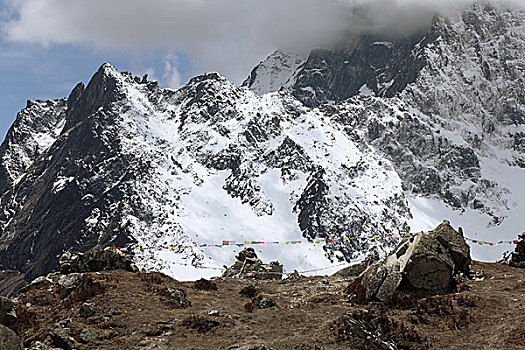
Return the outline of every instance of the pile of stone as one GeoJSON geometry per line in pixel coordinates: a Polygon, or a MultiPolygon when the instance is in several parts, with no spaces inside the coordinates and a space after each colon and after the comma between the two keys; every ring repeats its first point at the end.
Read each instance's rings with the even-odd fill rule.
{"type": "Polygon", "coordinates": [[[514,252],[512,253],[510,262],[509,263],[510,266],[515,267],[521,268],[525,268],[525,232],[519,236],[519,239],[514,252]]]}
{"type": "Polygon", "coordinates": [[[240,252],[236,257],[237,261],[229,268],[224,272],[222,277],[231,278],[253,278],[261,280],[278,279],[282,279],[283,271],[283,265],[276,261],[274,261],[269,264],[264,264],[257,256],[253,248],[246,248],[240,252]]]}
{"type": "Polygon", "coordinates": [[[121,269],[132,272],[138,272],[138,268],[128,256],[120,251],[107,249],[108,250],[98,250],[91,252],[86,258],[86,254],[75,252],[66,252],[59,258],[60,270],[62,274],[105,271],[121,269]]]}
{"type": "Polygon", "coordinates": [[[458,278],[469,276],[471,263],[470,248],[466,243],[461,230],[455,231],[448,221],[445,221],[429,234],[419,234],[403,240],[386,259],[372,264],[361,274],[362,284],[366,292],[366,297],[369,301],[373,299],[384,301],[396,291],[403,290],[421,296],[435,295],[452,291],[457,284],[458,278]]]}

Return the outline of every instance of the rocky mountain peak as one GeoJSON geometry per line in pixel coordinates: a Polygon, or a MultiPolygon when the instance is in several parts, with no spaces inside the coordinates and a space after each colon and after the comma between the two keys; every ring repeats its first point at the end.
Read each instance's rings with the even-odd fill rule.
{"type": "Polygon", "coordinates": [[[338,261],[360,258],[371,252],[385,254],[406,231],[433,226],[447,215],[454,216],[465,229],[489,238],[497,230],[511,234],[524,220],[514,213],[525,209],[521,203],[525,136],[523,87],[524,13],[477,5],[454,18],[437,17],[426,31],[395,38],[372,34],[353,37],[338,47],[312,50],[307,56],[278,51],[254,69],[242,88],[234,85],[217,73],[200,74],[179,90],[161,89],[156,83],[104,64],[86,85],[78,84],[67,99],[31,102],[19,115],[0,149],[0,267],[23,272],[27,280],[57,268],[57,257],[66,250],[83,251],[113,245],[133,249],[138,267],[185,275],[202,274],[193,267],[229,265],[237,250],[207,249],[220,241],[262,242],[257,254],[267,261],[279,259],[286,267],[312,269],[338,261]],[[297,241],[303,236],[309,244],[296,244],[290,254],[268,242],[297,241]],[[315,238],[325,239],[326,245],[315,244],[315,238]],[[282,93],[266,93],[278,88],[282,93]]]}

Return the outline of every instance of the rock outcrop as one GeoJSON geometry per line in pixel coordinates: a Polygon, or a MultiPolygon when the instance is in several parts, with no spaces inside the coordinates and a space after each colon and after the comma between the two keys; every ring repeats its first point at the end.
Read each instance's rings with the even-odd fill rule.
{"type": "Polygon", "coordinates": [[[66,274],[88,272],[94,272],[114,270],[120,269],[132,272],[138,272],[138,269],[130,257],[123,253],[117,250],[106,249],[104,250],[96,250],[90,253],[86,258],[84,254],[70,251],[66,252],[61,256],[59,261],[61,273],[66,274]]]}
{"type": "Polygon", "coordinates": [[[86,271],[87,267],[85,263],[85,255],[78,252],[74,252],[68,251],[61,255],[59,260],[60,272],[64,274],[75,273],[81,273],[86,271]]]}
{"type": "Polygon", "coordinates": [[[139,272],[137,267],[130,258],[123,253],[119,251],[107,250],[99,250],[91,253],[88,258],[87,265],[89,271],[93,272],[122,269],[131,272],[139,272]]]}
{"type": "Polygon", "coordinates": [[[444,221],[432,232],[428,234],[421,233],[403,240],[387,258],[370,266],[363,274],[363,285],[366,291],[366,299],[372,299],[385,300],[397,290],[405,290],[420,296],[427,296],[451,291],[455,285],[456,281],[455,277],[461,274],[468,275],[471,262],[470,250],[461,233],[454,230],[448,221],[444,221]]]}
{"type": "Polygon", "coordinates": [[[510,262],[509,263],[510,266],[515,267],[521,268],[525,268],[525,232],[519,236],[519,239],[514,252],[512,253],[510,262]]]}

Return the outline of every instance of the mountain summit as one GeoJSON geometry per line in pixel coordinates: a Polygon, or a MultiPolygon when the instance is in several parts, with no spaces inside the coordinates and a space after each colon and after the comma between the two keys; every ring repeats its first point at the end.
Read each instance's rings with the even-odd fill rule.
{"type": "MultiPolygon", "coordinates": [[[[313,50],[307,57],[279,50],[255,68],[241,88],[216,73],[200,75],[178,90],[162,89],[154,82],[119,71],[105,63],[86,86],[78,84],[66,100],[30,101],[19,114],[0,149],[0,269],[21,271],[27,280],[56,269],[59,255],[66,250],[86,251],[107,246],[154,248],[136,250],[134,258],[139,267],[164,271],[178,278],[196,277],[192,266],[218,267],[233,262],[237,247],[203,247],[225,241],[286,241],[328,239],[328,244],[262,245],[257,249],[264,260],[280,259],[286,269],[309,269],[388,250],[405,231],[428,229],[446,217],[464,226],[467,237],[496,241],[512,238],[525,227],[522,179],[525,175],[525,57],[525,13],[476,4],[453,18],[436,17],[428,30],[392,41],[376,35],[363,35],[338,48],[313,50]],[[374,239],[346,239],[370,236],[374,239]]],[[[480,248],[473,256],[494,260],[506,247],[480,248]]]]}

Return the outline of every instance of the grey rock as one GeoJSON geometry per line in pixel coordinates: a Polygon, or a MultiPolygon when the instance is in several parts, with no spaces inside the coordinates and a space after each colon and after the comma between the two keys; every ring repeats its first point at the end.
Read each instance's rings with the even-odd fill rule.
{"type": "Polygon", "coordinates": [[[364,284],[366,292],[366,299],[372,299],[377,293],[388,273],[388,270],[380,263],[376,263],[371,266],[367,272],[364,279],[364,284]]]}
{"type": "Polygon", "coordinates": [[[394,292],[398,287],[402,281],[403,275],[401,272],[391,271],[393,272],[388,273],[384,280],[383,280],[381,285],[377,291],[376,298],[380,300],[384,300],[394,292]]]}
{"type": "Polygon", "coordinates": [[[37,289],[41,288],[45,286],[49,286],[49,287],[53,285],[53,281],[49,278],[45,276],[40,276],[35,279],[29,284],[20,290],[24,292],[28,291],[32,289],[37,289]]]}
{"type": "Polygon", "coordinates": [[[122,314],[122,311],[118,308],[112,308],[109,310],[109,314],[112,315],[118,315],[122,314]]]}
{"type": "Polygon", "coordinates": [[[52,347],[46,343],[38,341],[35,341],[32,345],[30,349],[31,350],[63,350],[60,348],[52,347]]]}
{"type": "Polygon", "coordinates": [[[259,296],[255,298],[253,302],[257,308],[262,309],[270,308],[275,306],[277,305],[275,301],[267,297],[263,296],[259,296]]]}
{"type": "Polygon", "coordinates": [[[466,242],[461,232],[454,230],[449,221],[445,221],[433,230],[431,236],[440,242],[449,252],[454,262],[455,268],[455,273],[464,273],[466,274],[470,272],[471,259],[469,246],[466,242]]]}
{"type": "Polygon", "coordinates": [[[227,350],[268,350],[268,348],[263,344],[249,344],[247,345],[234,345],[227,348],[227,350]]]}
{"type": "Polygon", "coordinates": [[[382,340],[380,332],[372,325],[367,322],[355,318],[351,315],[344,315],[343,319],[345,327],[345,331],[354,335],[360,338],[365,339],[379,347],[379,349],[386,350],[398,350],[397,346],[391,342],[382,340]]]}
{"type": "Polygon", "coordinates": [[[89,329],[83,329],[79,337],[79,341],[86,344],[97,340],[99,338],[98,337],[97,333],[89,329]]]}
{"type": "Polygon", "coordinates": [[[84,318],[87,318],[92,316],[95,315],[96,311],[94,307],[91,303],[84,302],[80,307],[79,310],[79,315],[84,318]]]}
{"type": "Polygon", "coordinates": [[[5,350],[23,350],[24,348],[21,339],[10,329],[2,325],[0,325],[0,349],[5,350]]]}
{"type": "Polygon", "coordinates": [[[4,325],[8,325],[14,321],[16,320],[17,316],[15,305],[11,299],[4,297],[0,297],[0,324],[4,325]]]}
{"type": "Polygon", "coordinates": [[[82,274],[75,273],[71,273],[73,274],[64,275],[60,277],[57,283],[57,285],[58,291],[62,299],[66,297],[77,287],[79,279],[81,275],[82,274]]]}
{"type": "Polygon", "coordinates": [[[52,348],[47,344],[39,341],[35,341],[32,345],[30,349],[31,350],[51,350],[52,348]]]}
{"type": "Polygon", "coordinates": [[[73,339],[70,335],[68,329],[64,328],[56,323],[49,333],[49,337],[50,337],[54,345],[65,350],[71,350],[74,348],[73,339]]]}
{"type": "Polygon", "coordinates": [[[168,288],[168,292],[171,297],[175,302],[176,306],[179,308],[184,308],[189,307],[191,306],[191,302],[187,299],[186,294],[183,290],[178,289],[174,288],[168,288]]]}
{"type": "Polygon", "coordinates": [[[65,274],[74,273],[79,273],[86,272],[85,255],[81,253],[68,251],[62,254],[59,260],[60,269],[61,273],[65,274]]]}

